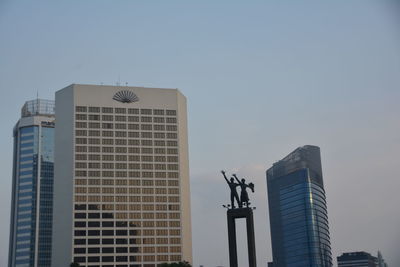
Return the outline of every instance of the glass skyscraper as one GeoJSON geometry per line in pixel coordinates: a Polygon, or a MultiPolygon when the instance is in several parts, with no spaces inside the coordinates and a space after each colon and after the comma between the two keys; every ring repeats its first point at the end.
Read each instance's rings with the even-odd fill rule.
{"type": "Polygon", "coordinates": [[[299,266],[332,266],[332,260],[325,193],[323,182],[320,152],[320,147],[307,145],[298,148],[281,160],[273,164],[271,168],[267,170],[267,179],[270,225],[273,255],[273,267],[299,266]]]}
{"type": "Polygon", "coordinates": [[[21,118],[17,123],[13,130],[14,142],[13,171],[11,213],[9,252],[9,267],[29,267],[34,266],[47,267],[51,266],[52,219],[54,154],[54,101],[38,99],[26,102],[22,109],[21,118]]]}

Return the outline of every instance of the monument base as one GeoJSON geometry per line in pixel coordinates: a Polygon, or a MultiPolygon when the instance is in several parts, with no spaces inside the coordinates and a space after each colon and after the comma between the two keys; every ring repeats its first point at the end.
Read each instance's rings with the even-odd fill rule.
{"type": "Polygon", "coordinates": [[[235,220],[241,218],[245,218],[246,220],[247,238],[249,267],[256,267],[256,253],[255,244],[254,227],[253,212],[252,208],[246,207],[247,208],[242,208],[228,209],[227,214],[228,229],[229,249],[229,253],[230,267],[238,267],[237,253],[236,230],[236,225],[235,220]]]}

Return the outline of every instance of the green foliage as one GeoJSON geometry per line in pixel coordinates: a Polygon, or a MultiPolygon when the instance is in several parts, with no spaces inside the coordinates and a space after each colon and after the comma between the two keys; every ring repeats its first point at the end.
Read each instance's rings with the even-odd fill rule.
{"type": "Polygon", "coordinates": [[[186,261],[182,261],[184,262],[170,263],[164,263],[158,266],[163,267],[193,267],[186,261]]]}

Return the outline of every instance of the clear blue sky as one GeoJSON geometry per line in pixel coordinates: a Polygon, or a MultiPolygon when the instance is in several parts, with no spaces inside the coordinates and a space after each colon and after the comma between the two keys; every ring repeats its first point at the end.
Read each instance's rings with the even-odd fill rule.
{"type": "Polygon", "coordinates": [[[219,206],[229,200],[219,169],[223,168],[254,180],[257,190],[254,202],[256,207],[257,258],[260,267],[271,257],[264,171],[275,162],[299,146],[306,144],[320,145],[322,152],[324,177],[327,194],[333,257],[344,251],[364,250],[375,254],[379,248],[391,266],[400,266],[399,194],[400,106],[400,8],[396,1],[341,0],[333,1],[210,1],[94,1],[16,1],[2,0],[0,4],[0,85],[1,99],[0,166],[2,170],[0,193],[0,266],[7,263],[12,155],[12,130],[24,101],[35,98],[38,91],[41,98],[53,99],[55,91],[72,83],[111,84],[118,82],[139,86],[178,88],[188,97],[194,255],[194,266],[228,265],[227,239],[224,212],[219,206]]]}

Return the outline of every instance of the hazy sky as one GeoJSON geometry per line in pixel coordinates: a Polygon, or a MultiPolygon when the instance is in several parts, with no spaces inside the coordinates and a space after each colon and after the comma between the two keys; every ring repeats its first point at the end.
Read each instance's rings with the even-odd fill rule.
{"type": "MultiPolygon", "coordinates": [[[[225,169],[254,181],[257,190],[254,197],[258,265],[263,266],[272,259],[266,193],[265,170],[297,147],[307,144],[317,145],[321,148],[333,252],[335,259],[341,252],[362,250],[375,254],[379,248],[391,267],[400,266],[400,177],[399,173],[400,159],[400,9],[396,1],[339,0],[335,1],[256,1],[202,1],[196,4],[192,1],[34,1],[16,1],[0,0],[0,107],[2,130],[0,134],[0,166],[2,170],[0,192],[0,267],[7,263],[12,170],[12,129],[19,117],[23,102],[37,97],[53,99],[55,91],[72,83],[113,84],[119,81],[134,86],[179,88],[188,98],[194,266],[228,265],[227,235],[225,212],[221,205],[229,202],[229,191],[219,171],[225,169]]],[[[245,253],[241,253],[240,262],[245,266],[245,253]]]]}

